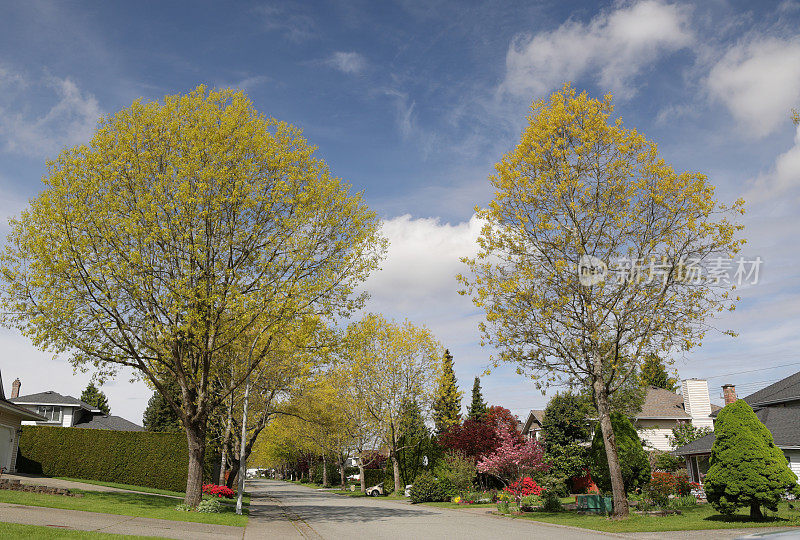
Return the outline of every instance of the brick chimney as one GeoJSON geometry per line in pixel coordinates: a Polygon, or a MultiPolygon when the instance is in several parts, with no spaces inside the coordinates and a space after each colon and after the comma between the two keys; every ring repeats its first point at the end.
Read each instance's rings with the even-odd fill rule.
{"type": "Polygon", "coordinates": [[[21,389],[21,383],[18,377],[12,384],[12,388],[11,399],[19,397],[20,387],[21,389]]]}
{"type": "Polygon", "coordinates": [[[735,388],[735,385],[731,384],[726,384],[722,386],[725,406],[737,402],[737,396],[735,388]]]}

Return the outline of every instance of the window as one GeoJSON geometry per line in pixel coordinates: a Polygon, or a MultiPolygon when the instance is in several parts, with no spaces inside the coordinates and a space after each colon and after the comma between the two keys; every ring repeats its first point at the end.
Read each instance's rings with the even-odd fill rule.
{"type": "Polygon", "coordinates": [[[47,418],[47,422],[61,422],[62,416],[62,408],[59,406],[37,406],[37,413],[47,418]]]}

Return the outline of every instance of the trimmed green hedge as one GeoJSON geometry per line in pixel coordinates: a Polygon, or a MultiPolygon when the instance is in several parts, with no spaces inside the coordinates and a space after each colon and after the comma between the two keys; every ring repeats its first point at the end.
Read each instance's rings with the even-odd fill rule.
{"type": "MultiPolygon", "coordinates": [[[[23,426],[20,438],[17,468],[19,472],[121,483],[184,492],[186,484],[188,461],[188,449],[185,433],[161,433],[36,426],[23,426]]],[[[205,477],[210,479],[213,468],[213,453],[206,449],[205,477]]]]}

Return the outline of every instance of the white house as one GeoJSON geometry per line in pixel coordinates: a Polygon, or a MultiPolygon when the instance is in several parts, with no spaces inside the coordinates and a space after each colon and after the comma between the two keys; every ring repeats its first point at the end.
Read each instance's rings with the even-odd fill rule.
{"type": "Polygon", "coordinates": [[[16,468],[16,458],[19,439],[20,426],[22,421],[40,421],[45,420],[43,417],[27,409],[14,404],[5,399],[2,378],[0,375],[0,467],[6,472],[15,472],[16,468]]]}
{"type": "MultiPolygon", "coordinates": [[[[674,449],[669,440],[673,429],[682,423],[690,423],[698,427],[713,427],[713,413],[722,407],[710,402],[707,381],[702,379],[686,379],[682,381],[681,394],[657,387],[649,387],[645,395],[641,410],[632,420],[645,446],[652,450],[670,451],[674,449]]],[[[522,430],[522,435],[529,439],[539,439],[541,435],[541,428],[544,417],[544,410],[531,410],[522,430]]]]}
{"type": "Polygon", "coordinates": [[[104,414],[100,409],[71,396],[65,396],[53,391],[47,391],[29,395],[19,396],[21,384],[17,378],[12,385],[12,396],[9,401],[15,405],[26,409],[39,415],[40,419],[22,421],[22,425],[39,425],[63,427],[70,427],[124,431],[143,431],[142,427],[118,416],[104,414]]]}

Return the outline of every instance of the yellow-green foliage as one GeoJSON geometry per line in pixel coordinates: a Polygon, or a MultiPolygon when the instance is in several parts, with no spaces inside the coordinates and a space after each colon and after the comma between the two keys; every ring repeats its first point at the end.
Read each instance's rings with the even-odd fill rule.
{"type": "MultiPolygon", "coordinates": [[[[188,455],[186,434],[180,433],[158,433],[36,426],[24,426],[20,440],[17,467],[20,472],[129,484],[183,492],[186,484],[188,455]]],[[[210,477],[213,457],[209,451],[206,455],[206,476],[210,477]]]]}
{"type": "Polygon", "coordinates": [[[789,468],[782,450],[775,446],[772,435],[744,400],[726,406],[719,412],[715,426],[715,440],[704,485],[708,501],[719,511],[730,515],[741,507],[765,507],[774,511],[782,496],[789,490],[799,494],[797,482],[798,478],[789,468]]]}

